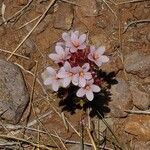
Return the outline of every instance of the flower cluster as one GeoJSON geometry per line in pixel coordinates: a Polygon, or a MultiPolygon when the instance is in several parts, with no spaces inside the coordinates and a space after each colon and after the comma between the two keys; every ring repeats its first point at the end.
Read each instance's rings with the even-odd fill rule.
{"type": "Polygon", "coordinates": [[[42,77],[44,82],[44,85],[51,85],[52,89],[57,92],[58,91],[60,87],[67,88],[70,86],[74,86],[78,87],[76,94],[77,97],[85,97],[90,101],[92,101],[94,97],[94,93],[98,93],[101,89],[100,80],[97,75],[95,69],[99,69],[103,63],[105,63],[109,61],[108,57],[104,55],[105,49],[105,47],[101,47],[97,48],[94,46],[87,46],[86,41],[86,34],[79,35],[79,34],[78,30],[74,32],[68,33],[64,33],[62,34],[62,38],[65,42],[60,42],[56,44],[55,49],[56,53],[53,53],[49,55],[49,59],[50,57],[59,67],[59,69],[54,69],[51,67],[47,67],[45,71],[42,73],[42,77]]]}

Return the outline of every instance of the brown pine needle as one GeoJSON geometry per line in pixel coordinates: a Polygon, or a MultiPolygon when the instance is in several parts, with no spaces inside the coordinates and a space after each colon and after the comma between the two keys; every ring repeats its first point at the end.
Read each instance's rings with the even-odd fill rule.
{"type": "Polygon", "coordinates": [[[50,8],[53,6],[56,1],[57,0],[52,0],[45,11],[37,22],[27,35],[25,37],[19,44],[15,49],[10,55],[7,59],[8,61],[14,54],[22,45],[28,38],[40,23],[45,17],[50,8]]]}
{"type": "Polygon", "coordinates": [[[52,149],[44,145],[37,144],[27,140],[21,138],[10,136],[5,135],[1,134],[0,133],[0,138],[4,139],[9,140],[17,141],[18,143],[18,141],[21,142],[28,144],[34,147],[46,150],[52,150],[52,149]]]}
{"type": "Polygon", "coordinates": [[[87,127],[86,129],[88,134],[91,141],[92,145],[94,149],[95,150],[97,150],[97,148],[94,140],[91,134],[89,129],[87,127]]]}

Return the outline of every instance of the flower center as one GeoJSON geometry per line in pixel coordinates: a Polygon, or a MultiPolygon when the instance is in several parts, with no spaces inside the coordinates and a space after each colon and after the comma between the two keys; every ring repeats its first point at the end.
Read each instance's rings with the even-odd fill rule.
{"type": "Polygon", "coordinates": [[[99,55],[95,53],[94,52],[93,57],[95,60],[99,58],[99,55]]]}
{"type": "Polygon", "coordinates": [[[88,85],[84,88],[87,90],[91,89],[90,88],[90,86],[88,85]]]}
{"type": "Polygon", "coordinates": [[[73,44],[75,48],[76,46],[76,48],[80,45],[78,41],[74,41],[73,44]]]}
{"type": "Polygon", "coordinates": [[[68,73],[69,77],[73,76],[73,74],[74,73],[70,72],[68,73]]]}
{"type": "Polygon", "coordinates": [[[82,77],[84,76],[84,72],[82,71],[78,74],[82,77]]]}

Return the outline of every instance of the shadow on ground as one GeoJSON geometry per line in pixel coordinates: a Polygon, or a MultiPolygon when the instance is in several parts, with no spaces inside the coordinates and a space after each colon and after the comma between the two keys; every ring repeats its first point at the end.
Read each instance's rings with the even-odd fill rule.
{"type": "Polygon", "coordinates": [[[104,117],[104,113],[105,114],[110,112],[110,107],[109,109],[108,104],[111,100],[111,94],[109,90],[110,90],[112,85],[117,84],[118,82],[115,78],[115,73],[113,72],[107,74],[107,73],[100,70],[100,71],[97,72],[99,78],[103,80],[104,82],[102,83],[106,85],[103,87],[101,87],[102,90],[94,95],[94,99],[92,101],[88,101],[85,99],[77,98],[76,93],[79,87],[71,86],[67,89],[61,88],[58,92],[58,97],[61,99],[58,105],[62,107],[62,111],[66,111],[71,113],[73,115],[76,111],[76,109],[83,109],[85,112],[89,107],[90,109],[90,117],[98,116],[99,117],[104,117]]]}

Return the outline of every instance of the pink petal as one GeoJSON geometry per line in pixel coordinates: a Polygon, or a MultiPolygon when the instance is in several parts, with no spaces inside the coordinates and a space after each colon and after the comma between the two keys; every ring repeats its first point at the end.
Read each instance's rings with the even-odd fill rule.
{"type": "Polygon", "coordinates": [[[92,79],[87,81],[87,85],[93,85],[94,81],[93,77],[92,79]]]}
{"type": "Polygon", "coordinates": [[[79,40],[80,44],[84,43],[86,39],[86,34],[82,34],[79,38],[79,40]]]}
{"type": "Polygon", "coordinates": [[[97,49],[97,50],[100,55],[101,55],[105,52],[105,48],[106,47],[102,46],[97,49]]]}
{"type": "Polygon", "coordinates": [[[51,67],[47,67],[46,70],[50,75],[56,75],[56,70],[51,67]]]}
{"type": "Polygon", "coordinates": [[[99,67],[103,64],[102,63],[101,59],[97,59],[95,62],[98,67],[99,67]]]}
{"type": "Polygon", "coordinates": [[[47,78],[43,83],[45,84],[43,85],[48,85],[52,84],[52,80],[53,82],[52,78],[47,78]]]}
{"type": "Polygon", "coordinates": [[[85,94],[85,90],[82,88],[81,88],[77,91],[76,95],[79,97],[83,97],[85,94]]]}
{"type": "Polygon", "coordinates": [[[79,86],[81,87],[85,87],[86,83],[86,79],[82,77],[79,77],[79,86]]]}
{"type": "Polygon", "coordinates": [[[88,91],[86,91],[86,96],[89,101],[92,101],[94,97],[94,95],[92,91],[90,90],[88,91]]]}
{"type": "MultiPolygon", "coordinates": [[[[78,37],[79,35],[79,31],[74,31],[74,35],[75,33],[78,37]]],[[[73,33],[73,32],[72,31],[72,33],[73,33]]]]}
{"type": "Polygon", "coordinates": [[[72,82],[76,87],[78,85],[79,75],[80,74],[75,74],[72,78],[72,82]]]}
{"type": "Polygon", "coordinates": [[[52,88],[54,91],[58,91],[59,87],[59,83],[57,82],[53,82],[52,84],[52,88]]]}
{"type": "Polygon", "coordinates": [[[57,54],[51,53],[53,54],[49,54],[49,58],[53,60],[54,61],[58,62],[60,59],[59,55],[57,54]]]}
{"type": "Polygon", "coordinates": [[[62,37],[64,40],[65,41],[70,41],[70,35],[68,33],[64,33],[63,32],[62,37]]]}
{"type": "Polygon", "coordinates": [[[57,45],[56,44],[55,49],[58,55],[63,55],[64,54],[64,50],[61,46],[57,45]]]}
{"type": "Polygon", "coordinates": [[[71,82],[71,77],[68,77],[64,79],[63,82],[63,87],[67,87],[71,82]]]}
{"type": "Polygon", "coordinates": [[[87,72],[90,68],[90,67],[89,63],[85,63],[82,67],[82,69],[85,71],[83,72],[87,72]]]}
{"type": "Polygon", "coordinates": [[[56,45],[59,46],[64,46],[64,43],[62,42],[57,42],[56,45]]]}
{"type": "Polygon", "coordinates": [[[78,49],[72,46],[70,49],[70,52],[74,53],[75,51],[76,53],[78,49]]]}
{"type": "Polygon", "coordinates": [[[92,91],[95,92],[100,92],[100,90],[101,90],[99,86],[93,84],[92,86],[91,84],[92,91]]]}
{"type": "Polygon", "coordinates": [[[109,61],[109,58],[107,56],[103,55],[99,58],[103,64],[104,63],[105,63],[109,61]]]}
{"type": "Polygon", "coordinates": [[[69,62],[67,60],[64,65],[65,70],[68,72],[71,70],[71,66],[69,62]]]}
{"type": "Polygon", "coordinates": [[[66,72],[64,67],[62,67],[59,71],[57,75],[58,78],[66,78],[67,76],[67,72],[66,72]]]}
{"type": "Polygon", "coordinates": [[[72,41],[67,41],[66,44],[66,46],[70,48],[71,47],[74,45],[70,42],[72,41]]]}
{"type": "Polygon", "coordinates": [[[78,65],[77,67],[73,67],[72,70],[72,71],[74,74],[79,73],[79,72],[81,69],[78,65]]]}
{"type": "Polygon", "coordinates": [[[84,78],[88,80],[92,78],[92,76],[90,72],[86,72],[84,76],[84,78]]]}
{"type": "Polygon", "coordinates": [[[90,46],[90,52],[92,52],[92,53],[96,50],[95,47],[96,46],[90,46]]]}
{"type": "Polygon", "coordinates": [[[88,55],[88,59],[91,61],[94,61],[92,53],[89,53],[88,55]]]}
{"type": "Polygon", "coordinates": [[[78,41],[78,35],[77,34],[73,32],[71,35],[71,42],[78,41]]]}
{"type": "Polygon", "coordinates": [[[86,45],[84,44],[81,45],[77,48],[81,50],[86,48],[86,45]]]}

